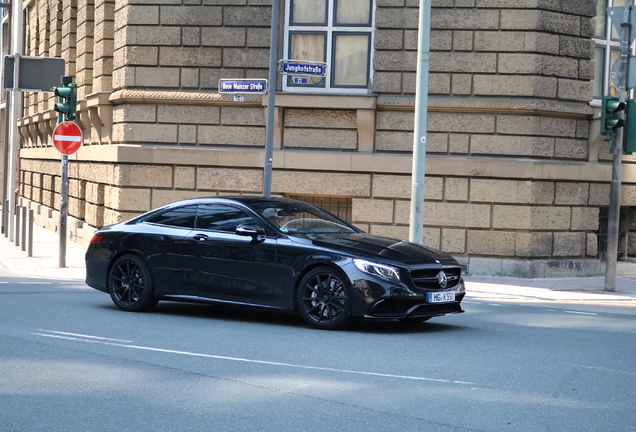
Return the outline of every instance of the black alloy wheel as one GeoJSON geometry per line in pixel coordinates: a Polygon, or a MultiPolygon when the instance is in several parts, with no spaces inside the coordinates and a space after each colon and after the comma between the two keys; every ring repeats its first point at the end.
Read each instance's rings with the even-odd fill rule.
{"type": "Polygon", "coordinates": [[[307,274],[300,283],[297,293],[297,304],[301,315],[306,322],[315,328],[332,330],[343,328],[349,321],[351,310],[351,289],[347,280],[330,267],[318,267],[307,274]]]}
{"type": "Polygon", "coordinates": [[[144,262],[140,258],[135,255],[124,255],[116,260],[109,274],[109,290],[112,300],[119,309],[126,311],[139,312],[149,310],[159,302],[155,299],[153,285],[149,270],[144,262]]]}

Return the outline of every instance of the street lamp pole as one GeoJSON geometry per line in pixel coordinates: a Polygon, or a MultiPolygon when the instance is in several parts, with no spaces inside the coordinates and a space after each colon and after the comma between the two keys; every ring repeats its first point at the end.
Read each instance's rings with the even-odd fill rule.
{"type": "Polygon", "coordinates": [[[416,243],[423,243],[424,208],[425,186],[426,145],[428,94],[428,83],[430,48],[430,32],[431,0],[420,0],[419,11],[418,46],[416,85],[415,114],[413,145],[412,176],[409,241],[416,243]]]}

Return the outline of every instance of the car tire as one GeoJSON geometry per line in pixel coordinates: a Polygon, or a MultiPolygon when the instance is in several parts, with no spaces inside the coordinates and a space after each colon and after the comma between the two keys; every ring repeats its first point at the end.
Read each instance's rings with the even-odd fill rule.
{"type": "Polygon", "coordinates": [[[351,287],[349,281],[335,270],[329,267],[324,266],[315,268],[305,275],[298,286],[297,295],[297,307],[302,317],[308,324],[317,329],[334,330],[344,328],[350,320],[352,305],[351,287]]]}
{"type": "Polygon", "coordinates": [[[158,302],[154,295],[153,281],[148,268],[144,261],[136,255],[129,254],[122,256],[115,261],[109,273],[108,282],[109,292],[113,301],[118,308],[125,311],[136,312],[146,311],[154,307],[158,302]]]}

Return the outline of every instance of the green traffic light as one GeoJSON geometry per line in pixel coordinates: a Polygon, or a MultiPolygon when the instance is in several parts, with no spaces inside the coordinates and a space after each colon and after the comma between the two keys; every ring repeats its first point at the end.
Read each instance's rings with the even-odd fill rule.
{"type": "Polygon", "coordinates": [[[66,86],[55,88],[55,95],[58,96],[58,102],[54,106],[54,110],[64,115],[65,120],[74,120],[76,116],[76,102],[77,97],[76,92],[77,84],[70,83],[66,86]]]}
{"type": "Polygon", "coordinates": [[[601,117],[601,128],[600,133],[604,135],[612,135],[616,134],[616,130],[624,126],[624,121],[618,117],[621,112],[625,110],[626,106],[624,102],[620,102],[616,97],[605,96],[602,98],[601,117]]]}
{"type": "Polygon", "coordinates": [[[630,99],[626,101],[625,117],[625,121],[623,133],[623,137],[622,150],[623,154],[631,154],[636,152],[636,102],[630,99]]]}

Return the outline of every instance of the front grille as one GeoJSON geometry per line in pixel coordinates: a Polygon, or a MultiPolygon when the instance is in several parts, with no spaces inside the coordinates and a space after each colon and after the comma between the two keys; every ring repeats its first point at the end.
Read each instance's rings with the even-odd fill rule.
{"type": "Polygon", "coordinates": [[[436,304],[424,303],[420,300],[394,299],[386,299],[377,303],[367,315],[371,317],[382,318],[396,318],[408,316],[439,316],[452,313],[459,313],[463,312],[460,306],[459,302],[442,303],[436,304]]]}
{"type": "Polygon", "coordinates": [[[437,276],[442,269],[447,277],[447,286],[443,289],[449,289],[458,285],[461,275],[461,268],[437,268],[434,268],[413,270],[411,273],[411,278],[416,287],[429,290],[437,290],[441,289],[437,276]]]}

